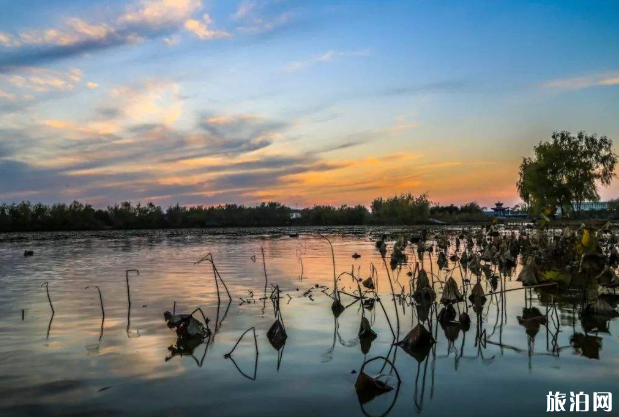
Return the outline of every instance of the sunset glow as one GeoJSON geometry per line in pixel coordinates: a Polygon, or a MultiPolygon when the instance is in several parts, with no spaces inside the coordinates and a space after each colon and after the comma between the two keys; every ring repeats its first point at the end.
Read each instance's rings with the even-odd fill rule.
{"type": "MultiPolygon", "coordinates": [[[[350,2],[258,0],[225,1],[187,0],[80,1],[74,0],[21,2],[2,0],[0,19],[0,202],[69,202],[76,199],[100,207],[124,200],[182,205],[259,202],[273,199],[297,208],[319,204],[369,204],[373,198],[401,193],[428,194],[433,202],[460,204],[474,200],[486,207],[501,199],[511,206],[519,201],[515,185],[522,156],[530,156],[532,146],[558,130],[597,132],[619,141],[619,10],[615,2],[544,1],[436,1],[350,2]]],[[[619,196],[619,185],[600,190],[603,199],[619,196]]]]}

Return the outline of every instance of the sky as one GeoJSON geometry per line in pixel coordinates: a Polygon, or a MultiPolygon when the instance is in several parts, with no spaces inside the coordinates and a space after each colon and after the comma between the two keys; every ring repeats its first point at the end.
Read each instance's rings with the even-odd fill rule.
{"type": "MultiPolygon", "coordinates": [[[[519,202],[515,185],[521,158],[531,155],[533,146],[559,130],[594,132],[619,141],[619,2],[614,0],[462,1],[423,0],[343,1],[299,0],[28,0],[0,0],[0,203],[28,201],[48,203],[82,201],[101,207],[122,201],[153,202],[162,206],[279,201],[294,207],[328,204],[369,205],[372,199],[401,193],[428,194],[432,202],[462,204],[473,200],[486,207],[499,200],[510,206],[519,202]]],[[[619,197],[619,180],[600,191],[603,199],[619,197]]]]}

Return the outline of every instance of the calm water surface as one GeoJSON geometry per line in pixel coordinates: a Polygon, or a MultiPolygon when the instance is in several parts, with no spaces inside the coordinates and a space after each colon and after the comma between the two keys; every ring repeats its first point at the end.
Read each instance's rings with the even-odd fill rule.
{"type": "MultiPolygon", "coordinates": [[[[516,416],[545,414],[548,391],[611,392],[619,385],[619,350],[617,321],[596,324],[597,332],[581,320],[569,302],[557,300],[556,320],[531,332],[518,323],[525,304],[525,291],[514,291],[490,298],[479,316],[469,309],[472,321],[469,331],[448,334],[435,321],[436,346],[422,362],[391,346],[394,338],[381,308],[365,312],[378,336],[367,355],[362,353],[357,334],[362,313],[358,303],[351,305],[336,321],[330,309],[332,301],[316,284],[333,287],[333,272],[328,243],[314,234],[301,232],[298,239],[278,230],[230,231],[220,234],[194,231],[115,232],[0,236],[0,416],[43,415],[153,415],[176,416],[203,415],[233,416],[350,415],[403,415],[516,416]],[[213,326],[218,316],[220,327],[211,343],[198,346],[191,355],[169,357],[177,336],[165,324],[162,313],[172,309],[176,301],[176,312],[187,313],[201,306],[213,326]],[[384,377],[396,389],[361,406],[354,389],[357,373],[366,359],[390,355],[403,381],[398,385],[393,375],[384,377]],[[265,254],[269,283],[282,289],[281,308],[288,336],[284,349],[278,352],[265,336],[274,319],[273,305],[260,300],[265,291],[261,247],[265,254]],[[224,292],[219,310],[212,270],[208,264],[193,264],[210,251],[234,299],[230,304],[224,292]],[[233,353],[233,361],[225,358],[243,332],[254,325],[256,329],[259,354],[256,358],[252,334],[247,334],[233,353]],[[130,276],[132,305],[129,318],[125,277],[126,269],[140,270],[130,276]],[[102,329],[101,310],[96,285],[101,289],[106,314],[102,329]],[[55,311],[52,315],[43,283],[47,282],[55,311]],[[36,251],[33,257],[23,257],[25,248],[36,251]],[[240,303],[252,296],[256,303],[240,303]],[[311,297],[303,295],[312,287],[311,297]]],[[[338,273],[355,269],[363,279],[369,276],[371,262],[378,268],[380,293],[391,322],[396,327],[396,315],[384,266],[368,229],[357,229],[332,235],[338,273]],[[355,251],[362,256],[357,260],[350,257],[355,251]]],[[[409,306],[398,307],[401,339],[418,320],[409,306]]],[[[531,303],[545,313],[550,297],[534,291],[531,303]]],[[[389,373],[390,368],[376,361],[365,369],[372,374],[389,373]]],[[[392,278],[407,286],[407,267],[394,271],[392,278]]],[[[356,288],[349,276],[341,278],[340,287],[349,292],[356,288]]],[[[519,288],[514,275],[506,280],[507,288],[519,288]]],[[[344,306],[356,301],[342,295],[344,306]]]]}

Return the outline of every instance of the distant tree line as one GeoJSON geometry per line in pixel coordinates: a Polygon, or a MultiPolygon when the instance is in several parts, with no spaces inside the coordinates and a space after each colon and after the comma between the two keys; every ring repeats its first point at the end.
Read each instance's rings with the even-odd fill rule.
{"type": "Polygon", "coordinates": [[[197,206],[185,207],[177,204],[166,209],[150,203],[144,205],[125,202],[101,209],[75,201],[70,204],[57,204],[49,205],[26,202],[0,205],[0,232],[27,231],[50,231],[134,229],[187,228],[212,227],[244,227],[310,225],[343,225],[390,224],[407,225],[427,223],[431,218],[447,221],[477,221],[488,220],[477,203],[469,203],[462,206],[443,206],[431,204],[426,194],[416,197],[410,194],[404,194],[384,199],[379,197],[371,202],[371,210],[362,205],[352,206],[341,206],[317,205],[311,208],[296,210],[274,201],[253,206],[230,204],[214,206],[197,206]]]}

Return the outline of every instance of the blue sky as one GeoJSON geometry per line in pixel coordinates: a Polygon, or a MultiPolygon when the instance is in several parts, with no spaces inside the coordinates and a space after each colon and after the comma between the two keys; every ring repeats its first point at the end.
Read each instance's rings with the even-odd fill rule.
{"type": "MultiPolygon", "coordinates": [[[[300,206],[322,203],[368,204],[372,198],[402,192],[429,193],[431,200],[444,203],[476,201],[486,206],[499,199],[511,204],[518,202],[515,185],[519,163],[539,141],[548,139],[554,130],[597,132],[619,140],[619,3],[614,1],[431,1],[157,0],[117,1],[0,1],[0,180],[0,202],[22,201],[65,202],[77,199],[101,206],[122,200],[188,204],[251,203],[273,199],[300,206]]],[[[618,197],[619,186],[602,190],[604,198],[618,197]]]]}

